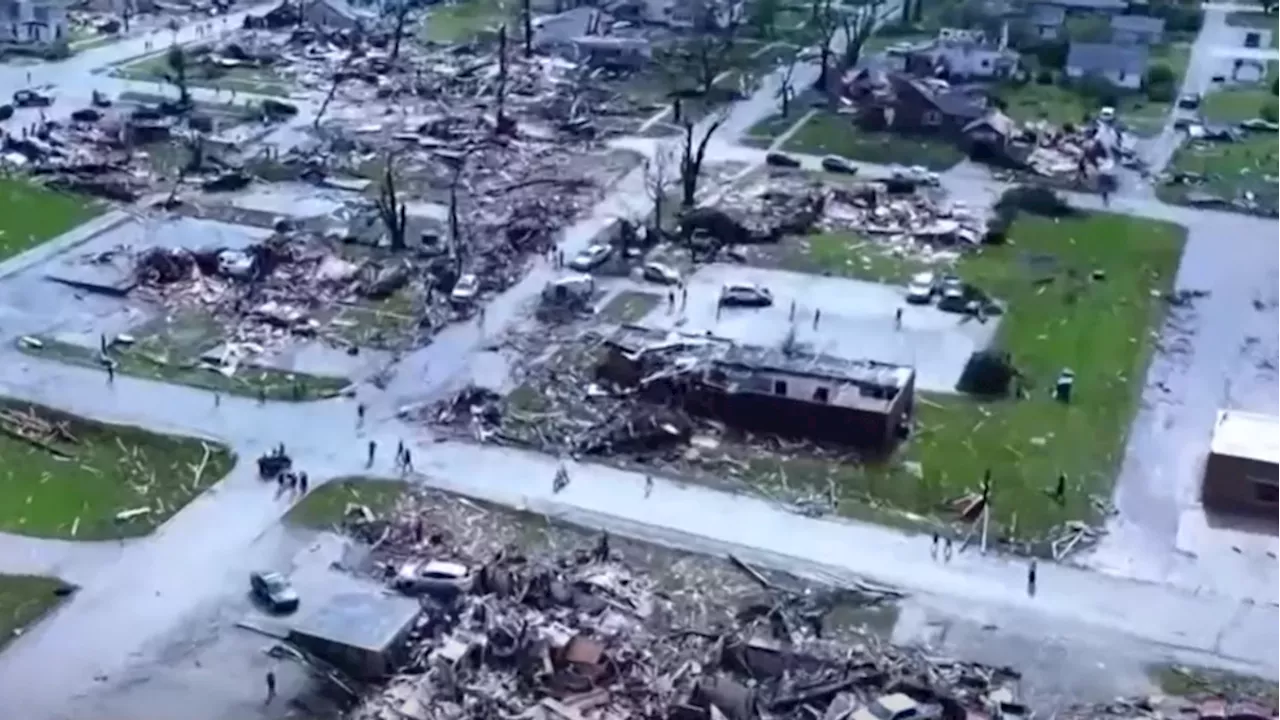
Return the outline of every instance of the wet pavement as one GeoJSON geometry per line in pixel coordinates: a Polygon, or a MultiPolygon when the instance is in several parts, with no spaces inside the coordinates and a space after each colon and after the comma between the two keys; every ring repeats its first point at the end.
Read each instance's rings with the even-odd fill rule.
{"type": "MultiPolygon", "coordinates": [[[[558,272],[539,259],[528,276],[489,304],[484,326],[476,321],[448,327],[427,347],[403,356],[384,390],[361,384],[358,397],[370,407],[366,428],[357,429],[354,398],[295,405],[225,397],[216,408],[211,393],[123,376],[108,386],[104,375],[91,369],[36,361],[0,346],[0,394],[40,402],[103,420],[216,439],[231,444],[241,459],[232,474],[145,539],[108,547],[76,547],[0,536],[0,572],[57,571],[85,587],[50,620],[34,627],[0,656],[0,713],[36,720],[76,716],[83,699],[106,692],[128,693],[149,662],[163,668],[172,643],[201,644],[214,627],[234,622],[221,606],[248,567],[275,557],[265,546],[291,502],[257,479],[249,460],[280,441],[315,481],[364,472],[366,441],[376,440],[382,452],[371,473],[392,473],[390,448],[402,438],[415,446],[420,482],[586,525],[697,551],[738,553],[749,560],[830,581],[867,576],[915,592],[908,605],[919,637],[940,617],[971,628],[1001,628],[1024,637],[1087,638],[1100,649],[1123,643],[1136,658],[1165,658],[1276,675],[1277,659],[1266,639],[1277,636],[1275,561],[1245,582],[1213,552],[1187,559],[1184,514],[1195,511],[1196,470],[1214,413],[1224,403],[1275,413],[1275,376],[1258,370],[1243,348],[1275,362],[1277,346],[1275,221],[1161,205],[1148,196],[1115,197],[1110,210],[1170,219],[1190,228],[1178,286],[1213,290],[1182,323],[1180,351],[1158,357],[1149,374],[1168,390],[1150,390],[1135,427],[1115,497],[1121,513],[1105,543],[1084,568],[1041,565],[1039,595],[1026,596],[1024,560],[967,553],[944,565],[930,558],[927,539],[855,521],[806,518],[764,501],[657,477],[653,494],[645,500],[643,475],[598,466],[573,464],[569,488],[553,494],[554,458],[507,449],[441,441],[394,418],[400,407],[433,399],[469,372],[477,353],[522,319],[534,297],[558,272]]],[[[648,209],[641,170],[619,179],[609,197],[564,233],[561,247],[568,256],[580,250],[614,219],[648,209]]],[[[734,136],[774,110],[768,83],[750,101],[738,104],[711,152],[711,161],[762,162],[762,153],[733,146],[734,136]]],[[[999,192],[1001,186],[963,168],[943,176],[944,185],[976,203],[999,192]]],[[[131,40],[96,57],[127,57],[131,40]]],[[[180,707],[181,684],[160,692],[180,707]]],[[[0,89],[23,70],[0,69],[0,89]]],[[[1095,196],[1071,196],[1081,206],[1100,207],[1095,196]]]]}

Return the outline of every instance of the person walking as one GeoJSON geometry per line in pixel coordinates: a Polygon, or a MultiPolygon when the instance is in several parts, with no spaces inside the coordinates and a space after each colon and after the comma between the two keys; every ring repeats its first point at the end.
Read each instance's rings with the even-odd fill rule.
{"type": "Polygon", "coordinates": [[[215,408],[220,407],[221,398],[221,394],[218,392],[214,392],[214,402],[215,408]]]}
{"type": "Polygon", "coordinates": [[[900,307],[895,310],[895,330],[901,330],[902,326],[903,313],[903,309],[900,307]]]}
{"type": "Polygon", "coordinates": [[[259,387],[257,392],[258,404],[260,405],[264,405],[266,400],[266,393],[265,388],[259,387]]]}
{"type": "Polygon", "coordinates": [[[267,696],[264,704],[270,704],[275,697],[276,693],[276,677],[273,671],[268,671],[266,674],[267,696]]]}
{"type": "Polygon", "coordinates": [[[1036,593],[1036,586],[1037,564],[1035,559],[1032,559],[1029,564],[1028,568],[1027,581],[1028,594],[1033,597],[1036,593]]]}
{"type": "Polygon", "coordinates": [[[932,533],[931,556],[936,559],[939,548],[939,543],[940,537],[937,531],[932,533]]]}
{"type": "Polygon", "coordinates": [[[410,450],[406,448],[403,454],[403,466],[405,471],[411,473],[413,472],[413,464],[410,450]]]}
{"type": "Polygon", "coordinates": [[[645,475],[645,484],[644,495],[647,499],[651,494],[653,490],[654,486],[654,481],[651,475],[645,475]]]}
{"type": "Polygon", "coordinates": [[[815,308],[813,322],[813,328],[814,330],[818,329],[820,321],[821,313],[820,309],[815,308]]]}
{"type": "Polygon", "coordinates": [[[299,473],[298,481],[300,493],[303,495],[307,494],[309,481],[307,473],[305,471],[299,473]]]}
{"type": "Polygon", "coordinates": [[[952,540],[949,536],[944,539],[944,546],[943,550],[944,562],[949,562],[952,556],[953,544],[952,540]]]}
{"type": "Polygon", "coordinates": [[[376,441],[370,440],[367,447],[368,451],[367,462],[366,467],[371,467],[374,461],[376,450],[376,441]]]}
{"type": "Polygon", "coordinates": [[[366,411],[366,407],[364,403],[358,403],[357,409],[358,425],[363,425],[365,417],[366,411]]]}
{"type": "Polygon", "coordinates": [[[105,365],[107,373],[108,384],[113,384],[114,380],[115,372],[115,365],[114,361],[108,358],[105,365]]]}

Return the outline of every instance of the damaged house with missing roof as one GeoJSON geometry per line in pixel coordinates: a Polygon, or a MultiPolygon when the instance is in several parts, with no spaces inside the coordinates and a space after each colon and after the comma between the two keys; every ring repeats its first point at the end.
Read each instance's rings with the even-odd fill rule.
{"type": "Polygon", "coordinates": [[[600,376],[622,386],[631,387],[653,399],[676,404],[694,415],[715,418],[742,430],[803,438],[888,452],[909,425],[914,403],[914,370],[908,367],[866,360],[851,360],[789,347],[771,348],[742,345],[721,337],[675,333],[626,324],[604,343],[607,351],[599,370],[600,376]]]}

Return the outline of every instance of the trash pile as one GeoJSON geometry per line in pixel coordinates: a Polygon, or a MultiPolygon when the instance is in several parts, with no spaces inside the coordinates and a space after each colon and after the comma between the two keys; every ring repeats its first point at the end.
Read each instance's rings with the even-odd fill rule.
{"type": "Polygon", "coordinates": [[[659,717],[688,719],[847,718],[860,709],[962,719],[967,709],[1004,712],[1006,717],[1027,714],[1017,698],[1019,673],[935,657],[924,651],[894,647],[839,617],[839,608],[874,608],[902,597],[895,590],[859,583],[847,589],[812,588],[789,577],[774,577],[731,555],[728,564],[703,557],[672,560],[654,555],[663,552],[602,536],[592,541],[577,533],[567,539],[549,527],[544,543],[519,542],[528,533],[492,511],[468,502],[425,495],[408,498],[388,518],[376,518],[367,508],[349,507],[350,532],[374,543],[374,567],[395,591],[421,598],[424,610],[408,652],[409,661],[385,688],[366,698],[350,717],[362,719],[411,718],[415,720],[510,717],[570,719],[659,717]]]}
{"type": "Polygon", "coordinates": [[[755,242],[774,241],[790,235],[802,236],[813,232],[851,232],[865,237],[871,242],[890,245],[895,251],[917,257],[950,256],[980,242],[986,231],[986,216],[959,201],[949,202],[942,192],[918,178],[903,174],[883,179],[840,183],[813,182],[794,175],[774,175],[726,193],[718,207],[740,220],[755,242]]]}

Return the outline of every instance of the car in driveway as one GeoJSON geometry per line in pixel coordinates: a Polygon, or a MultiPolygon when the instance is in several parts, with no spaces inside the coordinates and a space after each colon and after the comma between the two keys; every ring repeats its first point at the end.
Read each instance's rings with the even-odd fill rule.
{"type": "Polygon", "coordinates": [[[255,572],[250,574],[250,585],[252,596],[271,611],[278,613],[289,613],[297,610],[299,603],[299,596],[287,578],[278,572],[255,572]]]}
{"type": "Polygon", "coordinates": [[[478,296],[480,287],[478,277],[474,274],[468,273],[460,276],[450,293],[450,298],[454,303],[461,304],[471,303],[478,296]]]}
{"type": "Polygon", "coordinates": [[[596,244],[590,246],[579,253],[569,262],[569,268],[581,272],[588,272],[602,265],[612,254],[612,248],[608,245],[596,244]]]}
{"type": "Polygon", "coordinates": [[[933,298],[938,288],[937,278],[933,272],[920,272],[911,276],[907,286],[906,301],[912,304],[928,304],[933,298]]]}
{"type": "Polygon", "coordinates": [[[680,273],[673,268],[662,263],[654,262],[650,262],[645,264],[642,270],[642,276],[645,280],[665,285],[674,285],[679,283],[681,279],[680,273]]]}
{"type": "Polygon", "coordinates": [[[450,599],[471,589],[474,577],[469,568],[461,563],[439,560],[428,560],[424,561],[410,561],[401,566],[392,583],[396,590],[410,596],[429,595],[443,599],[450,599]]]}
{"type": "Polygon", "coordinates": [[[768,288],[752,283],[731,283],[723,286],[719,298],[719,304],[723,306],[763,307],[773,305],[773,297],[768,288]]]}
{"type": "Polygon", "coordinates": [[[1185,93],[1178,98],[1177,103],[1177,108],[1181,110],[1187,110],[1192,111],[1197,110],[1200,106],[1202,101],[1202,97],[1200,93],[1185,93]]]}

